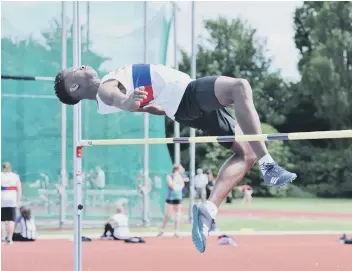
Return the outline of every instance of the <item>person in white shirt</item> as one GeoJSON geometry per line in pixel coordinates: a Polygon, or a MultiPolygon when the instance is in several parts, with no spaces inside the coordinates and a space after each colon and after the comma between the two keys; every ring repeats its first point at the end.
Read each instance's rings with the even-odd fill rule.
{"type": "Polygon", "coordinates": [[[12,172],[12,168],[10,162],[5,162],[2,167],[1,178],[1,214],[2,242],[6,241],[11,245],[13,241],[12,239],[15,227],[16,215],[16,209],[18,206],[22,196],[22,188],[20,179],[18,174],[12,172]]]}
{"type": "MultiPolygon", "coordinates": [[[[100,80],[97,73],[93,68],[88,66],[74,67],[60,71],[56,76],[54,84],[55,94],[62,103],[72,105],[79,103],[83,98],[96,102],[99,114],[111,114],[123,111],[132,112],[144,112],[156,115],[164,115],[186,126],[202,130],[206,135],[215,136],[228,136],[232,139],[235,134],[262,134],[260,119],[254,105],[252,88],[247,80],[240,78],[233,78],[226,76],[209,76],[192,80],[189,75],[163,65],[143,64],[133,64],[107,74],[100,80]],[[236,120],[225,107],[234,105],[236,120]]],[[[270,155],[264,141],[238,142],[224,142],[219,139],[220,144],[228,149],[232,149],[234,153],[224,164],[221,168],[216,183],[207,202],[201,205],[194,205],[192,209],[194,218],[193,222],[192,239],[197,250],[202,253],[205,251],[206,243],[208,236],[208,229],[212,228],[219,207],[228,194],[242,179],[258,160],[266,185],[279,187],[289,184],[296,178],[296,174],[287,171],[278,165],[270,155]]],[[[280,135],[271,139],[282,139],[287,137],[280,135]]],[[[189,140],[184,140],[183,143],[189,143],[189,140]]]]}
{"type": "Polygon", "coordinates": [[[109,218],[105,225],[104,233],[101,237],[101,239],[125,240],[130,238],[130,235],[128,223],[128,217],[125,213],[124,208],[124,206],[126,203],[125,199],[121,201],[116,204],[116,213],[109,218]],[[108,231],[110,234],[110,236],[107,235],[108,231]]]}
{"type": "Polygon", "coordinates": [[[31,210],[30,208],[26,206],[22,206],[20,209],[20,216],[16,221],[16,226],[20,227],[19,228],[19,231],[14,233],[13,236],[13,241],[35,241],[36,239],[36,226],[34,218],[32,217],[31,210]]]}
{"type": "Polygon", "coordinates": [[[97,166],[96,169],[96,176],[94,180],[94,182],[95,186],[99,189],[104,189],[105,187],[105,173],[101,167],[97,166]]]}
{"type": "Polygon", "coordinates": [[[206,187],[208,183],[208,177],[207,175],[203,173],[203,170],[199,168],[198,170],[197,168],[197,173],[195,177],[194,176],[194,181],[195,195],[195,199],[198,199],[205,203],[206,199],[206,187]]]}

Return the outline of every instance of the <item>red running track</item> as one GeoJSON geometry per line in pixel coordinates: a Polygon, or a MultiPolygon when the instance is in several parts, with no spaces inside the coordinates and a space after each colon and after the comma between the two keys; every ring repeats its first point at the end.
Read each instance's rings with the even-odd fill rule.
{"type": "MultiPolygon", "coordinates": [[[[344,245],[337,242],[338,235],[298,235],[278,236],[234,236],[235,241],[239,244],[237,248],[218,246],[215,237],[210,237],[208,248],[205,254],[196,253],[189,236],[181,239],[166,238],[160,239],[146,238],[147,244],[127,244],[117,241],[105,241],[95,240],[83,243],[83,271],[115,270],[128,271],[217,271],[230,270],[253,271],[352,271],[352,245],[344,245]]],[[[73,243],[66,240],[39,240],[33,243],[16,243],[12,245],[2,245],[2,271],[73,271],[73,243]]]]}

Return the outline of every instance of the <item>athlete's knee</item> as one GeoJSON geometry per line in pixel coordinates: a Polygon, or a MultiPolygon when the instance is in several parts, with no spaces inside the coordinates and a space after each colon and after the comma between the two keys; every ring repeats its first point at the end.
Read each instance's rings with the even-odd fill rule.
{"type": "Polygon", "coordinates": [[[249,166],[247,167],[252,167],[256,162],[257,158],[255,154],[248,143],[243,142],[241,143],[236,142],[235,144],[234,142],[232,149],[237,156],[237,157],[241,157],[246,163],[249,166]]]}
{"type": "Polygon", "coordinates": [[[253,151],[251,149],[249,152],[245,154],[244,158],[246,162],[249,167],[253,167],[257,160],[257,158],[253,151]]]}
{"type": "Polygon", "coordinates": [[[247,79],[242,79],[238,78],[232,80],[232,89],[235,99],[235,101],[240,99],[241,97],[241,100],[252,100],[253,96],[253,94],[251,86],[247,79]]]}

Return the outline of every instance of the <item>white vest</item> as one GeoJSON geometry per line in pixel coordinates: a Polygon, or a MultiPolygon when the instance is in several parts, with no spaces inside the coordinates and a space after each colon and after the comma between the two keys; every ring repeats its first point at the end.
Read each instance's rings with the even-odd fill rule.
{"type": "MultiPolygon", "coordinates": [[[[148,97],[143,106],[150,104],[160,105],[163,109],[169,118],[173,119],[180,103],[186,88],[192,80],[189,75],[163,65],[143,64],[139,65],[129,65],[122,69],[115,72],[112,72],[103,77],[101,84],[110,79],[118,80],[126,89],[126,95],[128,96],[132,93],[134,89],[140,86],[145,86],[147,91],[149,92],[148,97]]],[[[97,96],[98,108],[98,112],[101,114],[109,114],[123,111],[116,107],[107,105],[103,103],[98,94],[97,96]]]]}
{"type": "Polygon", "coordinates": [[[113,235],[117,238],[121,239],[125,239],[129,238],[130,232],[129,234],[128,217],[124,214],[114,214],[112,218],[111,225],[114,230],[113,235]]]}
{"type": "Polygon", "coordinates": [[[1,175],[1,207],[17,207],[17,184],[19,180],[20,180],[18,175],[12,172],[2,172],[1,175]]]}

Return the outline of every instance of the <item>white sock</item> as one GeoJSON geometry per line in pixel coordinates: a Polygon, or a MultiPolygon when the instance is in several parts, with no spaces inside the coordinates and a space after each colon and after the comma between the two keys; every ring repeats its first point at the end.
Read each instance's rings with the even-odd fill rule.
{"type": "Polygon", "coordinates": [[[215,205],[215,204],[210,201],[206,201],[205,206],[210,215],[213,219],[215,219],[218,209],[215,205]]]}
{"type": "Polygon", "coordinates": [[[265,163],[274,163],[274,161],[272,157],[271,158],[270,154],[268,154],[259,159],[258,164],[259,162],[259,166],[261,166],[265,163]]]}

